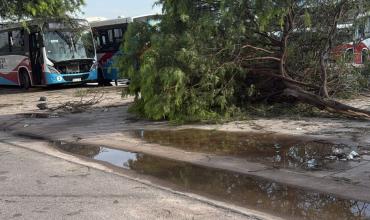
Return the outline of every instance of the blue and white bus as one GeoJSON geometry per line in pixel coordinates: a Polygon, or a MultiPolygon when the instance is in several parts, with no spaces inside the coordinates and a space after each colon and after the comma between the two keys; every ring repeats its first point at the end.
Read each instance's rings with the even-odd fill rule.
{"type": "Polygon", "coordinates": [[[46,86],[62,84],[81,84],[89,82],[96,82],[97,78],[97,70],[98,66],[93,37],[91,29],[87,21],[78,19],[74,19],[66,21],[52,21],[46,22],[35,20],[26,22],[26,27],[23,23],[13,24],[1,24],[0,29],[0,85],[17,85],[25,89],[35,86],[46,86]]]}
{"type": "Polygon", "coordinates": [[[124,40],[124,35],[127,30],[128,24],[132,22],[132,18],[117,18],[119,19],[106,20],[102,21],[90,22],[95,37],[97,48],[97,55],[99,63],[98,76],[98,81],[100,85],[109,85],[113,81],[117,82],[119,78],[119,74],[117,68],[115,68],[113,64],[116,56],[122,55],[120,48],[124,40]]]}
{"type": "Polygon", "coordinates": [[[97,48],[97,54],[99,63],[98,78],[99,84],[104,85],[110,85],[111,81],[115,81],[117,86],[117,80],[119,80],[120,74],[117,69],[114,65],[114,61],[117,56],[124,55],[122,50],[120,50],[121,46],[124,41],[124,35],[127,30],[129,24],[134,21],[139,22],[145,22],[151,25],[156,25],[159,21],[159,15],[146,15],[132,18],[121,18],[109,20],[90,22],[96,40],[97,48]]]}

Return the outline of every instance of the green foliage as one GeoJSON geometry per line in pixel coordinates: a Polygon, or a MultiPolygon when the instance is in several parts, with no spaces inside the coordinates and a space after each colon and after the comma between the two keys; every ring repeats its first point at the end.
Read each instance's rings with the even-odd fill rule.
{"type": "Polygon", "coordinates": [[[63,17],[64,17],[71,13],[78,11],[80,7],[84,4],[84,0],[20,0],[22,1],[16,0],[8,0],[0,2],[0,16],[2,19],[17,20],[37,17],[38,18],[63,17]]]}
{"type": "MultiPolygon", "coordinates": [[[[219,64],[216,58],[204,56],[203,51],[197,50],[203,47],[209,36],[215,34],[216,28],[214,20],[208,18],[210,14],[199,14],[191,8],[186,8],[182,11],[175,11],[175,8],[169,8],[168,12],[174,15],[163,17],[159,29],[148,27],[148,25],[135,23],[130,26],[126,34],[126,42],[123,48],[125,55],[119,58],[119,68],[127,77],[131,78],[130,93],[137,95],[137,101],[133,108],[147,118],[156,119],[168,119],[174,121],[188,121],[211,120],[221,117],[231,117],[236,109],[233,105],[235,82],[237,75],[241,73],[234,67],[226,64],[221,68],[216,68],[219,64]],[[136,69],[131,63],[140,63],[140,68],[136,69]],[[192,11],[195,15],[189,15],[192,11]],[[145,53],[141,55],[144,49],[145,53]]],[[[207,46],[216,47],[217,42],[209,41],[207,46]]]]}
{"type": "MultiPolygon", "coordinates": [[[[125,54],[118,58],[118,67],[131,81],[128,93],[136,96],[135,104],[131,110],[147,118],[158,120],[163,119],[174,121],[188,121],[211,120],[219,118],[232,118],[250,107],[256,106],[255,100],[267,100],[270,94],[279,93],[284,87],[283,83],[278,84],[262,73],[283,75],[287,74],[295,80],[314,85],[320,80],[319,68],[320,52],[326,49],[329,36],[328,31],[332,27],[336,28],[333,18],[338,10],[338,1],[334,0],[325,1],[263,0],[184,0],[180,1],[168,0],[160,0],[158,3],[163,5],[163,15],[158,26],[153,27],[143,23],[134,23],[130,25],[125,37],[125,45],[121,48],[125,54]],[[283,65],[281,60],[287,61],[283,65]]],[[[356,14],[360,3],[344,0],[345,4],[339,22],[345,21],[356,14]]],[[[331,46],[339,44],[337,40],[330,40],[331,46]]],[[[332,78],[336,77],[333,71],[332,78]]]]}
{"type": "MultiPolygon", "coordinates": [[[[362,70],[361,68],[361,75],[366,79],[370,80],[370,62],[368,61],[366,63],[365,61],[365,66],[362,70]]],[[[361,85],[363,85],[363,87],[367,87],[368,89],[369,85],[369,82],[368,81],[365,85],[365,83],[361,85]]]]}
{"type": "Polygon", "coordinates": [[[341,60],[337,62],[335,68],[330,68],[330,79],[329,83],[331,84],[330,89],[334,97],[341,98],[345,98],[347,99],[352,97],[369,88],[369,84],[370,80],[368,73],[368,67],[367,69],[368,64],[364,67],[354,67],[350,64],[341,60]]]}
{"type": "Polygon", "coordinates": [[[310,117],[314,117],[322,115],[322,112],[318,109],[310,105],[299,103],[292,105],[292,103],[276,103],[272,104],[260,103],[259,104],[247,106],[246,111],[249,115],[271,118],[280,117],[284,116],[292,118],[310,117]]]}
{"type": "Polygon", "coordinates": [[[141,78],[140,69],[140,65],[143,59],[143,55],[150,46],[150,39],[156,30],[155,28],[145,23],[139,22],[134,22],[129,25],[126,33],[124,43],[121,47],[124,55],[116,58],[117,59],[115,63],[117,67],[123,75],[121,76],[131,79],[131,83],[128,91],[132,94],[138,95],[140,88],[141,78]]]}

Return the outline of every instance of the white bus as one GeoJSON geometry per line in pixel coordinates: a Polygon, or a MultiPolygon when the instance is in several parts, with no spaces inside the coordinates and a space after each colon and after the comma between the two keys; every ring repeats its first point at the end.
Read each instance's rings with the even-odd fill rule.
{"type": "Polygon", "coordinates": [[[66,21],[61,21],[53,20],[48,22],[44,22],[39,20],[27,21],[26,26],[21,23],[13,23],[1,24],[0,29],[0,85],[17,85],[27,90],[30,86],[47,86],[61,84],[68,84],[93,82],[97,80],[97,60],[95,50],[95,46],[91,29],[87,21],[78,19],[73,19],[66,21]]]}
{"type": "Polygon", "coordinates": [[[90,22],[95,37],[97,48],[97,55],[99,63],[98,74],[98,80],[99,84],[106,84],[110,85],[113,80],[117,83],[119,76],[118,70],[113,65],[115,57],[121,54],[120,48],[124,40],[124,35],[127,30],[128,24],[132,22],[132,18],[120,18],[116,19],[102,21],[90,22]]]}
{"type": "Polygon", "coordinates": [[[130,18],[121,18],[109,20],[90,22],[96,40],[97,48],[97,52],[99,63],[98,80],[101,84],[105,84],[109,85],[113,81],[117,82],[120,75],[117,68],[113,64],[116,56],[124,55],[124,51],[120,50],[121,46],[124,41],[124,35],[127,30],[129,24],[134,21],[139,22],[144,22],[153,25],[158,24],[160,15],[155,15],[147,15],[130,18]]]}

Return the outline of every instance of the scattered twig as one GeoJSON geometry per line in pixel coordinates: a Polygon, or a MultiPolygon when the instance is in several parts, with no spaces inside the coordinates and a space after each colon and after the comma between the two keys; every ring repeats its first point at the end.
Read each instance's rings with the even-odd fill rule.
{"type": "Polygon", "coordinates": [[[101,102],[104,98],[105,93],[100,93],[98,90],[96,93],[95,91],[93,97],[88,100],[84,101],[84,96],[81,97],[79,101],[70,101],[63,103],[58,106],[53,108],[49,108],[49,111],[54,111],[61,110],[66,112],[77,113],[86,111],[86,110],[95,105],[101,102]]]}

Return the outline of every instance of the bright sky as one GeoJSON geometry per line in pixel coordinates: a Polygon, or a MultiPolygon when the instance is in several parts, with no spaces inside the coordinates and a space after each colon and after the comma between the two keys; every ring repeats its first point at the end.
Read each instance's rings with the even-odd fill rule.
{"type": "Polygon", "coordinates": [[[85,0],[86,6],[82,9],[85,14],[84,17],[97,17],[116,18],[119,16],[127,17],[131,17],[161,12],[161,9],[157,7],[153,9],[153,5],[157,0],[85,0]]]}

